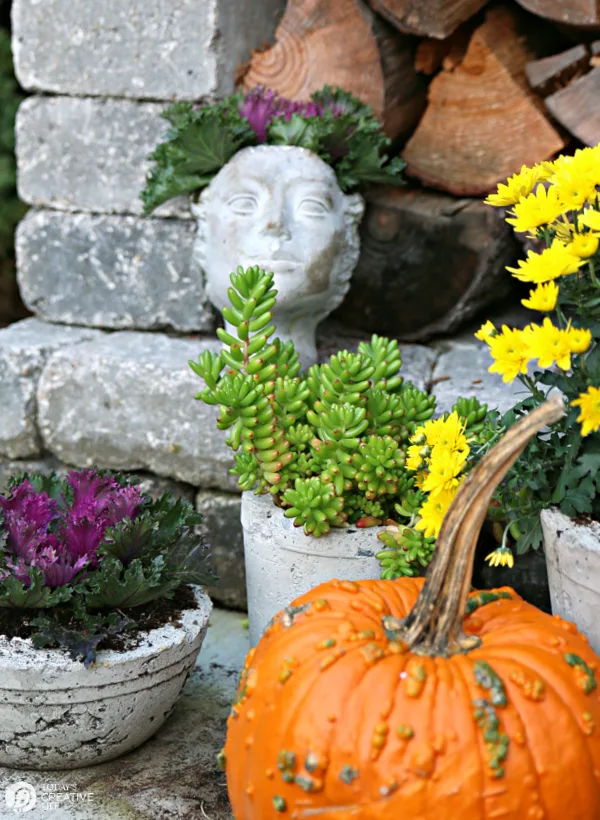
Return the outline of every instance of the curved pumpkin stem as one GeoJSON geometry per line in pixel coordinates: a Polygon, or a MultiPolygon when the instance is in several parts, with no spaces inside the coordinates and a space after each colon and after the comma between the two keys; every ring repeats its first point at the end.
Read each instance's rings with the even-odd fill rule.
{"type": "Polygon", "coordinates": [[[462,630],[463,619],[471,584],[474,556],[479,534],[496,488],[534,435],[543,427],[560,419],[565,414],[563,398],[557,395],[517,422],[468,475],[448,510],[437,541],[436,553],[429,569],[424,587],[412,611],[404,621],[385,624],[414,652],[428,655],[443,656],[468,651],[480,644],[477,636],[465,636],[462,630]]]}

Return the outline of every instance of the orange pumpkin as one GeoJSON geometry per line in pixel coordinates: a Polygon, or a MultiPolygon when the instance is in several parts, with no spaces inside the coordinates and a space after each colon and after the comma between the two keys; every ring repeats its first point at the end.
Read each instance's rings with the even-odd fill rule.
{"type": "Polygon", "coordinates": [[[405,579],[394,581],[328,582],[305,594],[278,616],[246,660],[238,695],[229,720],[225,756],[230,800],[237,820],[270,820],[274,818],[324,818],[331,820],[596,820],[600,817],[600,698],[594,675],[598,659],[573,624],[540,612],[508,588],[469,594],[475,544],[493,490],[535,431],[561,414],[563,405],[550,401],[515,426],[467,478],[445,520],[427,580],[405,579]]]}

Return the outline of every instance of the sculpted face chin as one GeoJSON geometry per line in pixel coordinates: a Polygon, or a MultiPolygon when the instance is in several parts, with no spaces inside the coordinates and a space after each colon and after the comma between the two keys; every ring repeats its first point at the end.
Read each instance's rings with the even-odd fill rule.
{"type": "Polygon", "coordinates": [[[221,170],[201,196],[194,210],[199,222],[197,253],[206,275],[208,297],[219,310],[228,303],[229,275],[240,265],[244,267],[256,265],[274,274],[274,283],[278,293],[274,319],[279,336],[300,342],[302,336],[313,337],[317,322],[341,303],[358,257],[357,226],[364,210],[361,197],[344,195],[331,168],[313,153],[300,148],[277,146],[260,146],[242,150],[221,170]],[[295,339],[291,325],[297,328],[295,339]]]}

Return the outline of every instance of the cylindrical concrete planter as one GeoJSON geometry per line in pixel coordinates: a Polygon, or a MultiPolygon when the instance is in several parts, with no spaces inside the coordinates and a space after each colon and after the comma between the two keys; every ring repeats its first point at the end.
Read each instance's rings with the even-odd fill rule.
{"type": "Polygon", "coordinates": [[[244,539],[250,642],[255,645],[273,616],[297,597],[319,584],[332,579],[349,580],[380,578],[380,565],[374,554],[379,551],[376,528],[358,529],[351,527],[344,529],[335,529],[320,538],[305,535],[303,529],[294,527],[292,520],[284,516],[283,511],[275,506],[270,495],[255,495],[251,492],[245,492],[242,497],[241,519],[244,539]]]}
{"type": "Polygon", "coordinates": [[[96,665],[87,669],[81,662],[71,660],[65,651],[35,649],[29,639],[0,639],[0,766],[42,770],[55,769],[73,769],[110,760],[134,749],[153,735],[169,716],[194,664],[206,632],[212,605],[208,596],[196,587],[197,608],[183,611],[178,621],[137,636],[138,646],[125,651],[98,651],[96,665]]]}
{"type": "Polygon", "coordinates": [[[542,511],[541,517],[552,610],[556,614],[575,623],[581,632],[587,636],[595,653],[600,653],[600,522],[583,523],[575,521],[555,509],[542,511]]]}

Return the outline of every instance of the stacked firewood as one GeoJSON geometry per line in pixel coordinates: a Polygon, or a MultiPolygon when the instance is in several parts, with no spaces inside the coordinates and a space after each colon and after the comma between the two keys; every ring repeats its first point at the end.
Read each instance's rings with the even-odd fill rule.
{"type": "MultiPolygon", "coordinates": [[[[255,52],[238,79],[247,88],[264,84],[291,98],[304,98],[324,84],[342,86],[373,106],[393,144],[407,162],[406,174],[414,190],[375,194],[371,220],[376,236],[363,235],[363,243],[377,245],[373,253],[381,258],[381,233],[386,234],[387,272],[382,280],[382,299],[390,284],[389,261],[405,250],[406,238],[401,236],[407,210],[412,231],[416,231],[414,208],[418,209],[424,236],[434,233],[441,218],[462,220],[462,233],[469,230],[463,210],[474,203],[464,197],[483,197],[523,165],[531,165],[582,145],[595,145],[600,142],[600,0],[520,0],[516,2],[475,0],[289,0],[273,44],[255,52]],[[400,225],[390,239],[389,223],[400,225]]],[[[400,329],[405,338],[421,338],[451,330],[482,303],[473,289],[477,271],[457,285],[458,268],[465,265],[460,252],[446,283],[438,278],[438,285],[448,293],[447,305],[438,305],[438,315],[423,319],[422,304],[408,305],[407,323],[400,329]]],[[[492,291],[488,270],[479,283],[488,297],[492,291]]],[[[508,245],[507,235],[492,230],[490,240],[508,245]]],[[[449,229],[444,250],[446,265],[452,267],[452,253],[448,246],[449,229]]],[[[485,248],[490,259],[507,254],[485,248]]],[[[471,229],[482,221],[474,209],[471,229]]],[[[364,294],[356,304],[364,314],[364,294]]],[[[374,321],[361,324],[371,330],[374,321]]]]}

